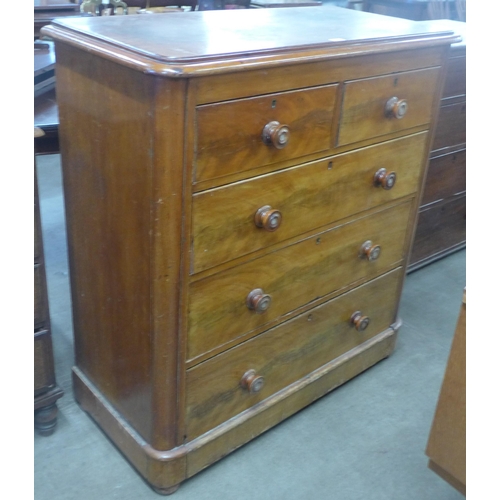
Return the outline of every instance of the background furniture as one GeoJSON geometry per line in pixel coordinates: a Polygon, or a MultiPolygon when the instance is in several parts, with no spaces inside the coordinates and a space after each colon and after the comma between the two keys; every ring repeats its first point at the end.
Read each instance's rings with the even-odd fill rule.
{"type": "Polygon", "coordinates": [[[429,458],[429,467],[458,490],[465,495],[466,491],[466,293],[464,289],[463,299],[447,366],[429,437],[426,453],[429,458]]]}
{"type": "Polygon", "coordinates": [[[59,152],[59,144],[58,129],[59,125],[58,110],[55,92],[55,55],[53,42],[44,40],[42,44],[40,41],[35,41],[34,62],[35,90],[37,85],[37,77],[44,80],[39,92],[35,91],[34,104],[34,126],[44,132],[36,140],[37,154],[51,154],[59,152]],[[42,79],[46,75],[51,75],[51,79],[42,79]]]}
{"type": "MultiPolygon", "coordinates": [[[[63,395],[63,391],[57,386],[55,378],[49,313],[41,227],[36,168],[35,163],[34,198],[34,414],[35,428],[41,435],[49,435],[54,432],[57,421],[57,406],[56,401],[63,395]]],[[[35,153],[36,153],[36,140],[44,135],[42,130],[35,128],[35,153]]]]}
{"type": "Polygon", "coordinates": [[[462,36],[462,41],[453,44],[450,54],[445,85],[443,92],[437,127],[431,152],[426,182],[419,212],[419,218],[411,255],[410,271],[432,262],[454,251],[464,248],[466,244],[466,23],[448,20],[425,21],[425,29],[451,29],[462,36]]]}
{"type": "Polygon", "coordinates": [[[80,16],[80,9],[79,3],[71,0],[64,1],[60,0],[34,0],[34,37],[35,39],[39,38],[41,28],[49,24],[55,17],[76,16],[80,16]]]}
{"type": "MultiPolygon", "coordinates": [[[[362,10],[384,15],[404,18],[419,21],[435,19],[451,19],[465,21],[465,0],[361,0],[362,6],[362,10]]],[[[350,0],[351,5],[360,4],[360,0],[350,0]]]]}
{"type": "Polygon", "coordinates": [[[457,39],[450,31],[428,34],[415,22],[388,19],[383,28],[366,15],[348,9],[271,9],[263,16],[256,10],[213,13],[209,24],[205,15],[121,17],[92,20],[58,20],[44,30],[56,40],[57,81],[76,354],[73,383],[76,398],[158,493],[170,493],[189,477],[389,355],[393,350],[400,322],[397,312],[430,144],[429,133],[435,123],[449,44],[457,39]],[[259,23],[259,37],[244,27],[259,23]],[[224,37],[217,31],[224,20],[224,37]]]}
{"type": "Polygon", "coordinates": [[[249,3],[251,8],[270,8],[293,7],[318,6],[322,5],[322,1],[312,0],[257,0],[253,0],[249,3]]]}

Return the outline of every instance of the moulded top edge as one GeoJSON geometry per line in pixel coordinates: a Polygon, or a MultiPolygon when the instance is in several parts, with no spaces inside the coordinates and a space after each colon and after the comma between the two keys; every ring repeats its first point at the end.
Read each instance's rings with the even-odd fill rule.
{"type": "Polygon", "coordinates": [[[52,26],[44,28],[42,32],[54,38],[74,45],[91,46],[94,51],[106,53],[116,51],[131,58],[147,61],[150,66],[165,65],[182,74],[182,67],[232,60],[248,60],[286,54],[290,55],[313,51],[332,50],[332,54],[354,48],[362,51],[362,47],[419,43],[449,44],[460,40],[449,30],[432,30],[422,23],[341,8],[323,6],[319,7],[299,7],[280,9],[250,9],[219,11],[176,12],[168,14],[61,18],[54,20],[52,26]]]}

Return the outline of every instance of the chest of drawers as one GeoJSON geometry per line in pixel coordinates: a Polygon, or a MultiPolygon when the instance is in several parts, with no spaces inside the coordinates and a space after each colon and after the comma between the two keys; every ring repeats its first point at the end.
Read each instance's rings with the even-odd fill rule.
{"type": "Polygon", "coordinates": [[[41,221],[37,174],[36,169],[36,155],[39,151],[39,141],[43,134],[42,130],[35,127],[34,131],[35,141],[34,188],[34,423],[36,431],[41,435],[48,436],[54,432],[57,424],[57,400],[63,396],[63,392],[56,382],[52,344],[52,339],[48,299],[41,221]]]}
{"type": "Polygon", "coordinates": [[[397,312],[429,149],[449,46],[456,38],[451,31],[425,32],[414,22],[394,19],[375,29],[372,15],[348,10],[315,8],[182,13],[160,16],[59,20],[44,31],[55,39],[61,150],[66,206],[75,339],[74,385],[76,398],[150,484],[160,493],[169,493],[189,477],[389,355],[393,349],[400,322],[397,312]]]}
{"type": "Polygon", "coordinates": [[[466,23],[446,19],[425,22],[430,28],[451,29],[460,34],[462,40],[451,47],[435,136],[431,148],[428,172],[419,210],[418,222],[410,260],[409,270],[414,270],[465,247],[466,241],[466,23]]]}

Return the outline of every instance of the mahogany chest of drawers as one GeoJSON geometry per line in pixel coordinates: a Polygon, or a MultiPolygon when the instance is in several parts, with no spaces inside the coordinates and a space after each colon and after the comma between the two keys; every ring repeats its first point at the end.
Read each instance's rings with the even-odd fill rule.
{"type": "Polygon", "coordinates": [[[452,20],[437,20],[424,23],[431,29],[451,29],[462,36],[462,41],[453,44],[451,48],[435,135],[431,150],[428,171],[419,210],[418,222],[408,270],[414,270],[465,247],[466,243],[466,23],[452,20]]]}
{"type": "MultiPolygon", "coordinates": [[[[63,392],[56,383],[48,301],[46,277],[38,189],[38,183],[35,162],[34,169],[34,422],[36,431],[42,435],[49,435],[53,433],[56,427],[58,410],[56,401],[63,396],[63,392]]],[[[34,133],[35,137],[35,153],[39,152],[37,142],[43,135],[43,131],[35,127],[34,133]]]]}
{"type": "Polygon", "coordinates": [[[57,87],[74,319],[76,362],[73,372],[76,398],[158,493],[171,493],[181,482],[392,353],[399,324],[397,312],[443,78],[450,43],[458,39],[452,31],[426,32],[415,22],[389,19],[382,29],[369,14],[343,9],[306,8],[182,13],[159,16],[58,20],[45,32],[56,40],[57,87]]]}

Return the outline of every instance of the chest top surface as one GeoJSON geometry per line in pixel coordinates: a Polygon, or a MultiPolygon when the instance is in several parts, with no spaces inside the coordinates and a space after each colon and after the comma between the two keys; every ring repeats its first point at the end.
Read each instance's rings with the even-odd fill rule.
{"type": "Polygon", "coordinates": [[[419,46],[445,44],[460,40],[450,29],[434,29],[417,22],[334,7],[301,7],[293,9],[280,9],[213,11],[172,13],[168,16],[118,16],[95,18],[56,19],[44,32],[56,39],[75,45],[84,45],[94,51],[110,54],[110,46],[124,57],[134,58],[158,66],[151,71],[160,73],[166,69],[175,69],[181,75],[189,66],[191,74],[204,70],[203,65],[217,61],[239,60],[239,65],[249,60],[264,62],[270,58],[297,57],[315,51],[317,57],[334,57],[354,51],[358,53],[393,49],[401,49],[419,44],[419,46]]]}

